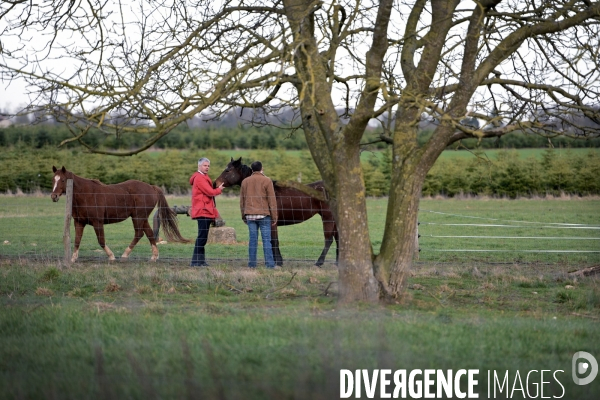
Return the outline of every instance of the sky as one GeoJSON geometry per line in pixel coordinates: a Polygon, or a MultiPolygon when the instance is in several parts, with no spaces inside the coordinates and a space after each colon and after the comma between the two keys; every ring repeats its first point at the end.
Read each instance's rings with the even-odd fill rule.
{"type": "MultiPolygon", "coordinates": [[[[26,93],[26,87],[23,81],[14,81],[9,84],[8,82],[4,82],[0,80],[0,111],[15,111],[29,103],[29,99],[26,93]]],[[[9,42],[12,40],[19,40],[14,37],[7,37],[5,36],[0,38],[0,40],[5,47],[6,48],[12,48],[14,44],[9,42]]],[[[31,46],[36,46],[36,41],[34,40],[30,41],[31,46]]],[[[468,8],[468,4],[464,6],[468,8]]],[[[501,70],[501,67],[497,68],[501,70]]]]}
{"type": "Polygon", "coordinates": [[[14,111],[19,106],[23,106],[28,102],[28,98],[25,94],[25,84],[18,82],[13,82],[9,85],[5,82],[0,82],[0,108],[4,111],[14,111]]]}

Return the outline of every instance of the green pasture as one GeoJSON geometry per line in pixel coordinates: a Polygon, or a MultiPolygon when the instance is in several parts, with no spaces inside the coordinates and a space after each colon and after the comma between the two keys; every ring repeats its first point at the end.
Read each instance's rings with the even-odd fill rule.
{"type": "MultiPolygon", "coordinates": [[[[4,196],[0,198],[0,241],[0,270],[0,399],[26,398],[113,399],[339,399],[340,369],[443,369],[479,369],[477,392],[487,399],[487,371],[509,372],[511,389],[518,371],[524,386],[528,371],[556,371],[559,384],[549,375],[544,376],[544,396],[586,400],[600,397],[599,377],[589,386],[575,386],[571,377],[571,357],[580,350],[600,357],[600,283],[597,278],[572,276],[569,271],[598,264],[598,253],[520,253],[518,249],[599,250],[598,242],[583,237],[600,237],[593,229],[563,229],[558,223],[600,226],[599,199],[544,200],[423,199],[420,212],[421,254],[410,275],[406,295],[389,305],[337,304],[337,271],[331,255],[322,269],[311,265],[321,251],[322,237],[318,216],[300,225],[281,228],[282,251],[287,261],[282,270],[245,269],[247,231],[239,216],[237,197],[220,196],[216,202],[228,226],[236,228],[237,246],[209,245],[207,249],[211,267],[202,269],[188,267],[192,245],[162,244],[159,263],[146,262],[152,253],[145,239],[135,248],[132,261],[109,263],[99,249],[92,229],[85,231],[80,261],[67,268],[61,263],[64,199],[54,204],[48,197],[4,196]],[[438,238],[445,235],[502,235],[491,227],[469,226],[470,231],[456,231],[453,222],[519,226],[494,228],[513,232],[509,235],[582,237],[577,240],[438,238]],[[507,253],[444,252],[458,247],[504,249],[507,253]]],[[[369,199],[369,226],[376,251],[380,245],[386,199],[369,199]]],[[[132,238],[131,223],[127,222],[107,226],[108,245],[119,255],[132,238]]],[[[180,226],[185,237],[195,237],[194,222],[180,215],[180,226]]],[[[529,388],[532,395],[542,380],[538,372],[530,375],[529,388]]],[[[170,205],[188,205],[189,197],[168,197],[170,205]]],[[[519,390],[511,398],[522,398],[519,390]]]]}
{"type": "MultiPolygon", "coordinates": [[[[515,152],[521,159],[532,157],[536,159],[541,160],[544,154],[549,149],[537,148],[530,148],[526,149],[490,149],[472,150],[460,149],[452,150],[450,149],[445,151],[441,154],[440,159],[468,158],[477,157],[487,158],[491,160],[497,159],[498,155],[508,152],[515,152]]],[[[552,148],[553,152],[557,153],[557,156],[565,156],[570,154],[580,156],[592,153],[600,154],[600,148],[552,148]]]]}
{"type": "MultiPolygon", "coordinates": [[[[507,149],[469,149],[459,148],[457,149],[448,149],[441,154],[440,160],[461,158],[466,159],[477,157],[481,157],[494,160],[498,157],[498,154],[509,152],[515,152],[521,158],[525,158],[532,157],[541,160],[547,149],[541,148],[507,149]]],[[[236,150],[209,150],[213,153],[236,159],[240,157],[243,159],[260,159],[261,156],[279,151],[279,150],[234,149],[236,150]]],[[[553,150],[558,156],[570,154],[581,156],[592,152],[600,155],[600,148],[553,148],[553,150]]],[[[365,161],[374,156],[378,158],[382,158],[384,153],[382,150],[366,150],[361,153],[362,160],[365,161]]],[[[285,150],[285,155],[296,157],[300,157],[307,154],[308,150],[285,150]]],[[[156,158],[165,150],[152,150],[147,152],[150,156],[156,158]]],[[[178,150],[168,150],[172,152],[178,150]]]]}
{"type": "MultiPolygon", "coordinates": [[[[459,148],[455,149],[448,149],[441,154],[439,160],[470,159],[478,157],[483,159],[492,160],[496,160],[499,154],[505,154],[508,152],[514,152],[520,159],[533,158],[541,160],[547,149],[541,148],[507,149],[470,149],[459,148]]],[[[270,159],[272,155],[284,150],[231,149],[225,150],[211,149],[209,153],[218,155],[228,159],[232,158],[237,159],[242,156],[242,161],[260,159],[270,159]]],[[[600,148],[554,148],[552,149],[556,156],[565,156],[569,155],[580,156],[584,156],[590,153],[600,154],[600,148]]],[[[373,157],[382,160],[384,157],[384,150],[364,150],[361,154],[361,160],[366,161],[373,157]]],[[[304,157],[310,154],[308,150],[285,150],[286,156],[299,158],[304,157]]],[[[156,159],[166,151],[174,152],[186,150],[160,150],[156,149],[145,152],[152,158],[156,159]]]]}
{"type": "MultiPolygon", "coordinates": [[[[308,150],[290,150],[280,149],[276,150],[258,149],[210,149],[209,152],[220,156],[236,159],[242,157],[242,162],[246,163],[246,160],[251,160],[264,158],[265,155],[278,153],[284,151],[287,156],[298,157],[306,156],[310,154],[308,150]]],[[[172,152],[183,151],[188,151],[184,150],[171,149],[165,150],[153,149],[145,152],[151,157],[156,158],[160,156],[160,154],[166,151],[172,152]]],[[[218,166],[219,171],[226,166],[218,166]]],[[[201,155],[202,150],[200,149],[196,151],[201,155]]]]}
{"type": "MultiPolygon", "coordinates": [[[[565,265],[593,264],[600,262],[600,199],[573,197],[569,199],[531,199],[513,200],[491,199],[438,199],[426,198],[421,201],[419,216],[420,249],[419,262],[460,262],[557,263],[565,265]]],[[[48,196],[0,196],[0,256],[42,259],[62,258],[65,200],[63,196],[58,203],[53,203],[48,196]]],[[[279,228],[281,251],[284,259],[302,262],[308,266],[317,259],[324,245],[321,218],[317,215],[304,223],[279,228]]],[[[227,225],[235,229],[237,241],[235,245],[208,245],[207,257],[215,262],[230,265],[243,265],[247,256],[248,232],[240,217],[238,197],[225,194],[217,199],[218,208],[227,225]]],[[[381,244],[387,203],[387,198],[370,198],[368,202],[370,235],[376,254],[381,244]]],[[[105,226],[107,244],[118,258],[133,239],[132,225],[130,220],[105,226]]],[[[191,257],[193,244],[165,243],[159,244],[161,260],[186,264],[191,257]]],[[[99,246],[93,228],[89,225],[84,232],[79,257],[90,260],[104,260],[106,256],[99,246]]],[[[185,215],[178,215],[179,227],[184,237],[195,239],[197,232],[197,223],[185,215]]],[[[134,260],[150,259],[151,251],[147,238],[142,238],[130,256],[134,260]]],[[[190,204],[190,196],[168,196],[170,206],[190,204]]],[[[335,245],[332,245],[326,261],[331,264],[335,261],[335,245]]],[[[74,242],[74,229],[71,224],[71,241],[74,242]]]]}
{"type": "Polygon", "coordinates": [[[419,229],[420,259],[424,261],[447,262],[471,262],[558,263],[573,266],[598,263],[600,259],[600,200],[573,197],[569,199],[523,199],[519,200],[483,199],[448,199],[438,200],[428,199],[421,202],[419,214],[419,229]]]}

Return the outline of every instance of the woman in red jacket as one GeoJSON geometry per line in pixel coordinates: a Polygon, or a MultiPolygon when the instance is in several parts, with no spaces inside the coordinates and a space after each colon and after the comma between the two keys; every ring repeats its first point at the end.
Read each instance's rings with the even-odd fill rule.
{"type": "Polygon", "coordinates": [[[191,218],[198,221],[198,235],[195,244],[192,260],[190,265],[194,267],[208,267],[205,258],[205,246],[207,241],[210,224],[219,216],[215,203],[214,197],[222,193],[223,183],[217,188],[213,188],[212,182],[208,175],[210,164],[210,160],[206,158],[201,158],[198,162],[198,171],[193,174],[190,178],[190,183],[192,186],[192,204],[190,212],[191,218]]]}

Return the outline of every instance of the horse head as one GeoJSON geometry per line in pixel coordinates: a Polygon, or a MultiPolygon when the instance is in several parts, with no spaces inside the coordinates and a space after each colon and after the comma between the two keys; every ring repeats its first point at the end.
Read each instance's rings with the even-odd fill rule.
{"type": "Polygon", "coordinates": [[[63,165],[61,169],[57,169],[54,165],[53,168],[54,175],[53,182],[53,190],[51,194],[51,199],[52,197],[53,202],[57,202],[62,194],[66,192],[67,171],[63,165]]]}
{"type": "Polygon", "coordinates": [[[223,182],[224,187],[228,187],[237,185],[241,185],[242,180],[246,177],[243,170],[242,157],[236,160],[232,158],[225,169],[214,182],[213,186],[216,187],[220,186],[223,182]]]}

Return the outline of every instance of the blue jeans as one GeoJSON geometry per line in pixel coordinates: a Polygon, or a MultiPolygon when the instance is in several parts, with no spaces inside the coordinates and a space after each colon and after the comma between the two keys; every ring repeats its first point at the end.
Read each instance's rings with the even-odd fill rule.
{"type": "Polygon", "coordinates": [[[247,224],[249,229],[249,261],[248,266],[253,268],[257,266],[258,229],[260,229],[261,236],[263,244],[263,249],[266,268],[274,268],[275,265],[273,255],[271,243],[271,217],[268,216],[258,220],[247,220],[247,224]]]}

